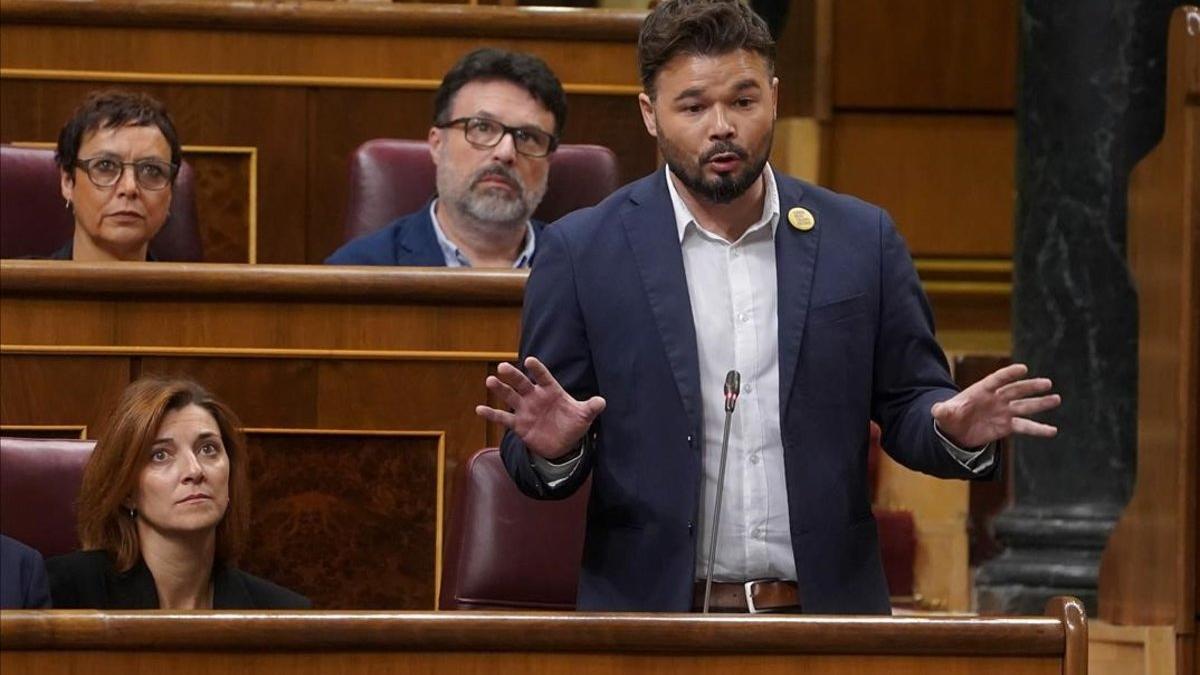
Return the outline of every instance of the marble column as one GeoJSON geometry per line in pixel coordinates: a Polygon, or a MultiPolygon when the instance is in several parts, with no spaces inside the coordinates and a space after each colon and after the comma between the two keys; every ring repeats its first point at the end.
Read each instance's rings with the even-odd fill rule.
{"type": "Polygon", "coordinates": [[[1005,552],[980,567],[976,576],[976,602],[982,612],[1041,614],[1046,598],[1063,593],[1080,597],[1094,617],[1099,561],[1109,533],[1132,492],[1136,464],[1137,296],[1126,259],[1126,192],[1130,169],[1161,137],[1166,30],[1173,2],[1141,0],[1021,0],[1020,75],[1017,110],[1017,206],[1014,247],[1013,329],[1014,359],[1028,364],[1034,374],[1051,377],[1065,401],[1060,409],[1044,418],[1059,427],[1059,437],[1047,440],[1016,438],[1013,444],[1013,504],[992,523],[1005,552]]]}

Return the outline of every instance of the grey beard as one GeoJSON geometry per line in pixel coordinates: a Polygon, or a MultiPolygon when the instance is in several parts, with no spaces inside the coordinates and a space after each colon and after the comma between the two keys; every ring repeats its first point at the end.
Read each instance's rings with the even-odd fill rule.
{"type": "Polygon", "coordinates": [[[486,192],[481,195],[466,194],[457,199],[455,204],[459,211],[475,221],[482,223],[502,223],[523,222],[527,220],[532,211],[520,197],[510,199],[486,192]]]}

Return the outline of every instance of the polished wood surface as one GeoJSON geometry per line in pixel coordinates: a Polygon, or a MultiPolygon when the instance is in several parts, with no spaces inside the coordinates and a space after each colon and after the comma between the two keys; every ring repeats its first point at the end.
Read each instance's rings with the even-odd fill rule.
{"type": "Polygon", "coordinates": [[[839,113],[834,118],[829,139],[832,155],[827,183],[834,189],[855,195],[887,209],[916,257],[937,256],[1006,259],[1011,257],[1015,185],[1015,125],[1011,117],[970,115],[892,115],[839,113]]]}
{"type": "Polygon", "coordinates": [[[1129,190],[1129,261],[1139,293],[1137,472],[1134,493],[1105,548],[1100,571],[1099,616],[1114,624],[1174,625],[1180,640],[1194,639],[1197,607],[1198,541],[1197,497],[1198,411],[1200,407],[1200,168],[1196,163],[1200,153],[1200,8],[1177,8],[1171,22],[1167,63],[1166,127],[1161,143],[1133,170],[1129,190]]]}
{"type": "Polygon", "coordinates": [[[1019,1],[1011,0],[862,0],[850,3],[837,3],[834,16],[833,87],[834,106],[844,109],[937,110],[949,111],[978,110],[1012,110],[1015,98],[1019,1]]]}
{"type": "Polygon", "coordinates": [[[1086,628],[1079,602],[1063,598],[1047,607],[1048,617],[982,618],[956,617],[867,617],[731,616],[453,612],[434,613],[222,612],[171,613],[167,612],[16,611],[0,614],[0,668],[36,668],[39,673],[71,672],[80,666],[90,672],[149,672],[168,664],[172,673],[277,672],[325,673],[426,672],[435,668],[477,673],[558,672],[613,673],[621,672],[700,673],[732,672],[879,673],[1035,673],[1080,675],[1086,671],[1086,628]]]}
{"type": "Polygon", "coordinates": [[[155,27],[191,27],[209,29],[238,29],[286,32],[335,32],[396,35],[440,34],[449,36],[592,39],[628,42],[636,33],[646,12],[622,10],[511,8],[441,4],[365,4],[322,2],[206,2],[202,0],[88,0],[80,1],[6,0],[0,7],[0,21],[58,25],[155,27]]]}

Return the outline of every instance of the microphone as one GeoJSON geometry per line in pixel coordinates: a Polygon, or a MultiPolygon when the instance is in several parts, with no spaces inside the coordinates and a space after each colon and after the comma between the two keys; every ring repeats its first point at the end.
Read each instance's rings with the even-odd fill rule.
{"type": "Polygon", "coordinates": [[[710,540],[703,607],[702,613],[708,614],[715,559],[715,551],[717,540],[723,493],[723,487],[732,414],[735,408],[740,391],[740,373],[735,370],[730,370],[726,376],[724,387],[725,418],[713,517],[713,524],[710,540]]]}

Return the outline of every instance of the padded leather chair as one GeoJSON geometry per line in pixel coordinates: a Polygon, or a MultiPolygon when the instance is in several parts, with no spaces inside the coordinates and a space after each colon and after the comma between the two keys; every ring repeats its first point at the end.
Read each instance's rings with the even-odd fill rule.
{"type": "MultiPolygon", "coordinates": [[[[391,139],[373,139],[359,146],[351,155],[349,195],[344,230],[344,241],[381,229],[394,220],[423,206],[435,192],[435,168],[426,141],[391,139]]],[[[615,154],[607,148],[595,145],[562,145],[551,155],[546,195],[533,215],[534,219],[551,222],[576,209],[596,204],[619,186],[619,174],[615,154]]]]}
{"type": "Polygon", "coordinates": [[[0,437],[0,532],[33,547],[47,557],[68,553],[79,548],[76,527],[76,503],[84,467],[94,448],[95,440],[63,439],[35,439],[0,437]]]}
{"type": "MultiPolygon", "coordinates": [[[[48,257],[73,237],[74,223],[72,212],[65,208],[60,189],[60,174],[52,150],[0,145],[0,258],[48,257]]],[[[168,220],[150,244],[150,252],[159,261],[199,261],[203,259],[201,238],[198,227],[194,196],[195,174],[185,160],[176,181],[168,220]]]]}
{"type": "Polygon", "coordinates": [[[559,501],[543,501],[530,498],[520,492],[506,472],[498,448],[488,448],[478,452],[458,468],[458,488],[448,525],[439,602],[439,609],[509,609],[574,610],[581,558],[590,481],[569,498],[559,501]]]}

